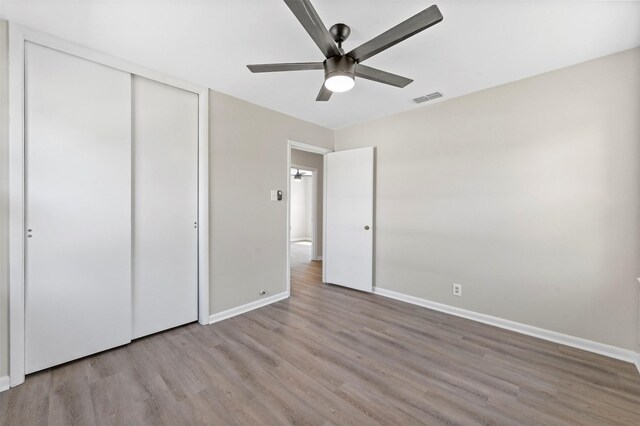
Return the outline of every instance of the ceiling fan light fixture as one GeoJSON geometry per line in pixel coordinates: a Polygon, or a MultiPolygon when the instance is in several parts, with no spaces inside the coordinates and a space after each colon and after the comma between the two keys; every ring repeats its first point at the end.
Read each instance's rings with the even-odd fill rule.
{"type": "Polygon", "coordinates": [[[350,90],[354,87],[355,83],[353,77],[346,75],[335,75],[326,79],[324,84],[327,89],[333,92],[345,92],[350,90]]]}
{"type": "Polygon", "coordinates": [[[327,58],[324,62],[325,76],[325,80],[324,84],[326,88],[332,92],[345,92],[352,89],[355,84],[355,73],[356,63],[354,59],[348,56],[333,56],[335,57],[327,58]]]}

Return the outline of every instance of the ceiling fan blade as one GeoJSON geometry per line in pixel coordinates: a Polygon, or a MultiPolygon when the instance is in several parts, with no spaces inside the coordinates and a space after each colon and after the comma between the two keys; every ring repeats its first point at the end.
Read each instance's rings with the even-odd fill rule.
{"type": "Polygon", "coordinates": [[[359,63],[418,33],[442,21],[443,17],[436,5],[433,5],[428,8],[381,34],[367,42],[347,53],[347,55],[353,58],[359,63]]]}
{"type": "Polygon", "coordinates": [[[309,0],[284,0],[287,5],[320,49],[326,58],[334,56],[341,56],[339,49],[311,3],[309,0]]]}
{"type": "Polygon", "coordinates": [[[273,72],[290,71],[313,70],[320,70],[324,68],[323,63],[321,62],[306,62],[304,63],[287,63],[265,64],[261,64],[247,65],[247,67],[251,72],[256,73],[273,72]]]}
{"type": "Polygon", "coordinates": [[[414,81],[408,78],[363,65],[357,63],[355,70],[355,75],[362,78],[397,87],[403,88],[414,81]]]}
{"type": "Polygon", "coordinates": [[[324,82],[317,96],[316,101],[328,101],[330,98],[333,92],[326,88],[324,84],[324,82]]]}

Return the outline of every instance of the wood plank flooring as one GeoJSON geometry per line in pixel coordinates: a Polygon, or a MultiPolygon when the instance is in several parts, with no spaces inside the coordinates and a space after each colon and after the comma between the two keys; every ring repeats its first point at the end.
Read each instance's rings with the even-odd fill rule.
{"type": "Polygon", "coordinates": [[[321,284],[321,264],[309,261],[308,245],[292,245],[292,298],[210,326],[189,325],[142,339],[116,349],[28,376],[25,384],[0,394],[0,425],[77,424],[172,425],[195,424],[240,425],[264,424],[357,425],[392,425],[433,424],[640,425],[640,376],[633,365],[377,296],[321,284]]]}

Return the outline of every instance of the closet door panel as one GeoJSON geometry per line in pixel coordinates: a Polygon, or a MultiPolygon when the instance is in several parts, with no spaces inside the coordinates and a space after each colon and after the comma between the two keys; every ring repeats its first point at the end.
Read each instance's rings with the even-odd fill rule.
{"type": "Polygon", "coordinates": [[[131,89],[130,74],[28,42],[25,50],[26,222],[26,315],[25,333],[26,373],[32,372],[130,342],[131,337],[131,89]]]}
{"type": "Polygon", "coordinates": [[[133,337],[136,338],[197,320],[197,231],[198,183],[198,95],[170,86],[140,77],[133,76],[134,208],[133,271],[133,337]]]}

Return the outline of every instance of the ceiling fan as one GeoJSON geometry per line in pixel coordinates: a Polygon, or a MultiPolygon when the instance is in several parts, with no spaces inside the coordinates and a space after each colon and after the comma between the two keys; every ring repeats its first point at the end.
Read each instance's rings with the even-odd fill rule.
{"type": "Polygon", "coordinates": [[[295,181],[301,181],[303,177],[312,177],[312,175],[310,172],[304,171],[302,173],[298,167],[296,170],[296,173],[293,173],[293,169],[292,168],[291,174],[293,177],[295,181]]]}
{"type": "Polygon", "coordinates": [[[442,21],[443,17],[436,5],[431,6],[358,47],[346,53],[342,47],[342,43],[347,40],[351,31],[348,25],[341,23],[335,24],[328,31],[309,0],[284,0],[287,5],[323,53],[326,59],[322,62],[286,63],[246,65],[252,73],[310,70],[324,70],[325,80],[315,101],[328,101],[333,92],[345,92],[354,87],[356,76],[362,78],[402,88],[414,80],[363,65],[362,62],[404,40],[442,21]]]}

